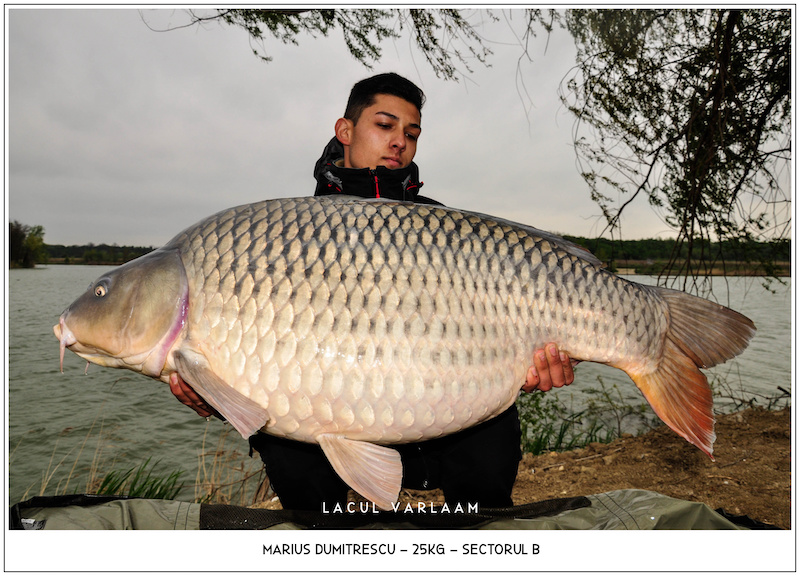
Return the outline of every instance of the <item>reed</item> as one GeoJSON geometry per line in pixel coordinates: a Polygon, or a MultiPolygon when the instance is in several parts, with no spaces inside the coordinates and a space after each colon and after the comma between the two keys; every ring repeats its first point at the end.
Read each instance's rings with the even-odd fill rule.
{"type": "Polygon", "coordinates": [[[228,446],[229,435],[236,432],[230,427],[226,427],[217,437],[216,446],[208,448],[208,437],[209,427],[220,425],[212,421],[208,423],[204,432],[202,447],[198,457],[198,465],[196,481],[192,487],[194,491],[194,501],[202,503],[233,504],[245,506],[257,503],[270,496],[269,483],[260,458],[249,457],[234,446],[228,446]]]}
{"type": "MultiPolygon", "coordinates": [[[[180,481],[186,476],[185,470],[164,470],[159,461],[154,462],[149,458],[137,465],[119,469],[103,418],[102,408],[79,444],[74,445],[65,452],[61,437],[57,437],[48,465],[38,482],[32,482],[23,495],[21,501],[29,499],[32,492],[38,496],[82,493],[170,499],[183,498],[202,503],[250,505],[271,497],[269,486],[260,458],[251,458],[236,447],[237,442],[230,442],[231,427],[226,426],[217,434],[214,442],[212,431],[221,426],[219,422],[209,422],[206,426],[198,456],[198,465],[195,484],[180,481]],[[90,466],[81,465],[81,456],[93,441],[95,445],[90,466]]],[[[11,465],[21,443],[21,438],[8,458],[11,465]]]]}
{"type": "Polygon", "coordinates": [[[715,375],[709,380],[715,398],[720,398],[729,404],[728,412],[736,412],[759,406],[775,411],[790,407],[792,398],[791,391],[786,388],[792,387],[790,382],[783,386],[776,382],[775,392],[768,394],[747,391],[741,376],[738,372],[729,373],[725,375],[715,375]]]}

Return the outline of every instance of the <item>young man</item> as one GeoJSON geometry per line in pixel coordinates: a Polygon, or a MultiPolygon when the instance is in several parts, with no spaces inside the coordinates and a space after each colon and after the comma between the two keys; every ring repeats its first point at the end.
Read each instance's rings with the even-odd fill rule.
{"type": "MultiPolygon", "coordinates": [[[[344,116],[335,122],[335,137],[328,143],[315,167],[316,195],[342,194],[439,204],[420,195],[419,171],[413,161],[421,131],[421,111],[425,94],[409,80],[395,74],[381,74],[358,82],[352,89],[344,116]]],[[[392,446],[400,452],[404,469],[403,487],[421,489],[442,488],[448,503],[477,504],[484,507],[512,506],[511,494],[521,456],[519,419],[515,405],[502,414],[473,428],[442,438],[417,443],[392,446]]],[[[336,503],[346,502],[348,487],[333,470],[319,446],[280,438],[260,432],[250,437],[250,445],[261,455],[268,476],[285,509],[321,510],[323,501],[330,511],[336,503]]],[[[536,351],[523,388],[527,393],[537,389],[544,391],[572,383],[574,376],[570,360],[551,343],[536,351]]],[[[215,413],[176,373],[170,379],[171,390],[180,401],[206,417],[215,413]]]]}

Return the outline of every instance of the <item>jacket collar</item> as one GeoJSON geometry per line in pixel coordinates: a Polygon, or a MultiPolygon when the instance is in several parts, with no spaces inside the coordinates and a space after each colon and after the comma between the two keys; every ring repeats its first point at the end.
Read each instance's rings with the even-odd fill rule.
{"type": "Polygon", "coordinates": [[[361,169],[343,168],[342,163],[344,148],[335,136],[326,146],[314,169],[314,176],[317,181],[315,195],[344,194],[366,197],[379,197],[396,200],[414,201],[422,184],[419,180],[418,166],[412,162],[409,166],[394,170],[381,166],[373,170],[368,168],[361,169]]]}

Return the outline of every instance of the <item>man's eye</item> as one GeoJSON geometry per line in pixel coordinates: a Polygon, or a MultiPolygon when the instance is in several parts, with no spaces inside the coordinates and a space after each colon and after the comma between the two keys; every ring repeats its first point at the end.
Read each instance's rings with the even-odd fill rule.
{"type": "Polygon", "coordinates": [[[408,133],[407,132],[406,137],[413,141],[417,141],[418,137],[417,135],[408,133]]]}

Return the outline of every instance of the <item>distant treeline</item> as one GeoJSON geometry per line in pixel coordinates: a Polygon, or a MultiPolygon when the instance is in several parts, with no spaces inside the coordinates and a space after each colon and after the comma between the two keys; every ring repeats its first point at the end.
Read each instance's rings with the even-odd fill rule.
{"type": "MultiPolygon", "coordinates": [[[[615,240],[569,236],[563,237],[588,249],[613,270],[626,270],[630,273],[645,274],[660,274],[671,258],[685,259],[687,249],[685,245],[674,255],[675,239],[615,240]]],[[[791,241],[787,239],[770,242],[736,242],[706,243],[701,251],[709,261],[726,262],[726,273],[741,273],[785,275],[790,274],[791,241]]],[[[121,264],[151,251],[153,247],[101,245],[90,244],[82,246],[45,245],[49,263],[82,264],[121,264]]],[[[699,242],[694,247],[695,258],[701,253],[699,242]]]]}
{"type": "Polygon", "coordinates": [[[102,264],[111,265],[124,263],[152,251],[154,247],[128,246],[122,246],[102,244],[97,245],[91,244],[81,246],[71,245],[70,246],[45,244],[45,249],[47,253],[49,263],[80,264],[102,264]]]}
{"type": "MultiPolygon", "coordinates": [[[[692,249],[693,259],[698,260],[702,254],[705,261],[713,265],[713,273],[770,275],[785,276],[790,274],[791,250],[791,239],[784,239],[769,242],[741,241],[710,242],[697,240],[692,249]]],[[[676,269],[684,262],[688,252],[688,246],[684,242],[676,251],[676,241],[672,239],[612,240],[604,238],[585,238],[565,235],[565,238],[586,248],[615,271],[626,269],[629,273],[657,275],[666,272],[665,268],[671,260],[676,269]]]]}

